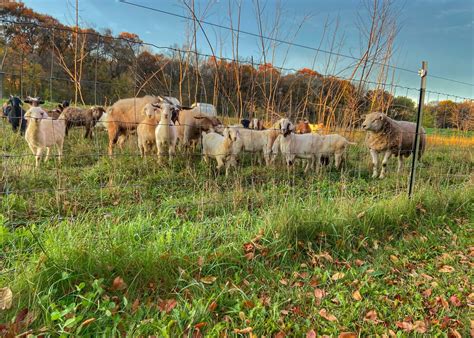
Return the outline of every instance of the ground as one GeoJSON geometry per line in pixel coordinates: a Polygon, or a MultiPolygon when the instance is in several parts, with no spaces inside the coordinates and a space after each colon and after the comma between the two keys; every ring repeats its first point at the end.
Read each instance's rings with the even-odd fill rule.
{"type": "Polygon", "coordinates": [[[363,133],[346,134],[361,145],[351,147],[343,174],[333,169],[305,175],[301,166],[290,172],[280,164],[270,168],[258,166],[250,155],[243,158],[237,171],[226,177],[203,163],[199,154],[178,157],[172,164],[159,165],[154,157],[140,159],[134,138],[111,159],[106,156],[106,134],[99,131],[93,141],[82,139],[83,131],[76,128],[66,141],[64,162],[60,166],[54,158],[37,170],[24,140],[2,122],[2,141],[3,164],[0,212],[0,286],[12,290],[12,304],[9,310],[0,310],[0,329],[3,335],[23,333],[84,336],[106,335],[211,336],[342,336],[378,334],[383,335],[443,334],[469,336],[474,298],[472,286],[474,202],[473,171],[474,163],[471,136],[460,146],[442,142],[442,135],[430,145],[420,165],[413,200],[406,197],[409,162],[401,175],[395,175],[396,159],[390,164],[388,179],[372,180],[368,154],[362,144],[363,133]]]}

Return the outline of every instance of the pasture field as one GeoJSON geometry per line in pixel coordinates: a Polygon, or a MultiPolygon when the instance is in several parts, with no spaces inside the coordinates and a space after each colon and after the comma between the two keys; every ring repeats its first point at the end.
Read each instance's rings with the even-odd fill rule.
{"type": "Polygon", "coordinates": [[[446,143],[430,144],[419,166],[414,198],[409,201],[406,196],[409,160],[402,175],[395,174],[396,160],[390,162],[388,178],[381,180],[370,179],[369,157],[359,135],[348,136],[361,145],[351,147],[343,173],[327,168],[322,174],[304,174],[300,165],[289,173],[281,163],[269,168],[259,166],[250,155],[243,156],[239,169],[227,177],[204,164],[199,153],[179,157],[171,164],[158,165],[155,157],[140,159],[134,136],[113,158],[106,157],[106,132],[98,132],[93,140],[83,140],[83,130],[75,128],[66,140],[64,162],[59,166],[55,158],[37,169],[25,141],[2,120],[2,166],[0,216],[0,287],[9,287],[13,293],[12,309],[0,311],[0,335],[5,332],[73,336],[209,336],[291,336],[338,335],[344,332],[366,335],[459,334],[466,337],[472,329],[473,288],[472,284],[474,204],[473,168],[474,163],[472,142],[459,146],[446,143]]]}

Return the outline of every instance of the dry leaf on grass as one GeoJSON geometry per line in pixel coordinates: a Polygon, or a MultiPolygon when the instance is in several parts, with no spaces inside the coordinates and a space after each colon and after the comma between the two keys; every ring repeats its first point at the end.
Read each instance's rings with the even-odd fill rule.
{"type": "Polygon", "coordinates": [[[12,305],[13,295],[11,289],[7,287],[2,287],[4,288],[0,288],[0,310],[6,310],[10,309],[12,305]]]}
{"type": "Polygon", "coordinates": [[[364,318],[364,322],[365,321],[371,322],[376,324],[382,322],[378,318],[377,312],[375,310],[371,310],[367,312],[364,318]]]}
{"type": "Polygon", "coordinates": [[[200,280],[202,283],[207,284],[209,285],[214,283],[215,282],[217,278],[213,276],[205,276],[207,277],[202,277],[200,280]]]}
{"type": "Polygon", "coordinates": [[[455,269],[451,266],[447,265],[443,265],[438,271],[444,273],[451,273],[455,271],[455,269]]]}
{"type": "Polygon", "coordinates": [[[333,315],[328,313],[326,309],[322,309],[319,311],[319,315],[325,319],[329,321],[337,321],[338,319],[333,315]]]}
{"type": "Polygon", "coordinates": [[[458,297],[456,295],[452,295],[449,299],[450,303],[454,306],[456,307],[460,307],[462,304],[458,297]]]}
{"type": "Polygon", "coordinates": [[[82,328],[83,327],[87,326],[96,320],[96,318],[92,317],[93,318],[89,318],[85,320],[81,323],[82,328]]]}
{"type": "Polygon", "coordinates": [[[176,307],[177,303],[178,302],[174,299],[166,299],[168,300],[163,300],[159,301],[158,306],[159,310],[163,312],[169,313],[170,312],[176,307]]]}
{"type": "Polygon", "coordinates": [[[313,329],[309,331],[306,334],[306,338],[315,338],[317,337],[316,333],[313,329]]]}
{"type": "Polygon", "coordinates": [[[250,333],[254,330],[253,329],[252,327],[246,327],[248,328],[240,329],[234,329],[234,333],[241,334],[245,334],[250,333]]]}
{"type": "Polygon", "coordinates": [[[362,299],[362,297],[359,291],[357,290],[352,293],[352,297],[357,301],[363,300],[362,299]]]}
{"type": "Polygon", "coordinates": [[[208,310],[211,312],[215,311],[218,305],[216,301],[212,301],[210,305],[208,306],[208,310]]]}
{"type": "Polygon", "coordinates": [[[317,288],[315,289],[314,290],[314,295],[317,299],[321,299],[325,297],[326,296],[326,292],[324,290],[317,288]]]}
{"type": "Polygon", "coordinates": [[[412,323],[403,321],[404,322],[397,321],[396,324],[397,327],[407,332],[411,332],[413,329],[413,325],[412,323]]]}
{"type": "Polygon", "coordinates": [[[420,320],[419,321],[415,321],[413,327],[414,331],[418,332],[419,333],[425,333],[427,331],[427,327],[425,322],[420,320]]]}
{"type": "Polygon", "coordinates": [[[112,286],[112,290],[116,291],[123,290],[127,288],[127,284],[124,281],[120,276],[117,276],[113,281],[112,286]]]}
{"type": "Polygon", "coordinates": [[[356,338],[359,336],[355,333],[351,332],[341,332],[338,336],[338,338],[356,338]]]}
{"type": "Polygon", "coordinates": [[[333,274],[331,278],[334,281],[336,281],[343,278],[345,275],[345,274],[341,272],[336,272],[338,273],[333,274]]]}

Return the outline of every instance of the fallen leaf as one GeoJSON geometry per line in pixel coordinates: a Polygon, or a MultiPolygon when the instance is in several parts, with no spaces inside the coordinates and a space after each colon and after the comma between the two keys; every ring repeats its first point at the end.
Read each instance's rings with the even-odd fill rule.
{"type": "Polygon", "coordinates": [[[198,266],[201,267],[203,266],[204,262],[204,257],[200,256],[198,258],[198,266]]]}
{"type": "Polygon", "coordinates": [[[426,298],[430,297],[432,293],[432,289],[430,288],[422,292],[422,296],[426,298]]]}
{"type": "Polygon", "coordinates": [[[234,333],[241,334],[245,334],[250,333],[254,330],[253,329],[252,327],[246,327],[248,328],[240,329],[234,329],[234,333]]]}
{"type": "Polygon", "coordinates": [[[112,290],[116,291],[123,290],[126,288],[127,288],[127,284],[124,281],[120,276],[117,276],[113,281],[112,286],[112,290]]]}
{"type": "Polygon", "coordinates": [[[377,312],[375,310],[371,310],[367,312],[364,318],[364,321],[373,322],[373,323],[377,323],[381,322],[378,318],[377,312]]]}
{"type": "Polygon", "coordinates": [[[341,332],[338,336],[338,338],[356,338],[359,336],[355,333],[351,332],[341,332]]]}
{"type": "Polygon", "coordinates": [[[4,288],[0,288],[0,310],[6,310],[10,309],[12,305],[13,295],[13,294],[10,288],[8,287],[2,287],[4,288]]]}
{"type": "Polygon", "coordinates": [[[409,322],[403,321],[404,322],[397,321],[396,324],[397,327],[405,331],[405,332],[409,332],[413,331],[413,324],[409,322]]]}
{"type": "Polygon", "coordinates": [[[158,307],[160,311],[167,313],[171,312],[176,306],[177,305],[177,301],[174,299],[168,299],[166,300],[162,300],[158,303],[158,307]]]}
{"type": "Polygon", "coordinates": [[[253,259],[255,256],[256,255],[252,252],[249,252],[247,253],[243,256],[247,259],[245,260],[249,260],[249,261],[253,259]]]}
{"type": "Polygon", "coordinates": [[[96,320],[96,318],[92,317],[93,318],[89,318],[85,320],[81,323],[82,328],[83,327],[87,326],[96,320]]]}
{"type": "Polygon", "coordinates": [[[216,280],[217,278],[213,276],[205,276],[207,277],[203,277],[199,280],[203,283],[206,284],[213,284],[216,280]]]}
{"type": "Polygon", "coordinates": [[[436,301],[442,305],[443,307],[443,308],[447,309],[449,308],[449,304],[448,303],[445,299],[444,297],[440,296],[441,297],[436,297],[436,301]]]}
{"type": "Polygon", "coordinates": [[[357,290],[352,293],[352,297],[357,301],[363,300],[362,299],[362,297],[359,291],[357,290]]]}
{"type": "Polygon", "coordinates": [[[345,275],[345,274],[341,272],[336,272],[338,273],[333,274],[331,278],[334,281],[336,281],[343,278],[345,275]]]}
{"type": "Polygon", "coordinates": [[[316,333],[313,329],[309,331],[306,334],[306,338],[315,338],[317,337],[316,333]]]}
{"type": "Polygon", "coordinates": [[[201,322],[196,324],[195,323],[194,328],[199,329],[200,329],[208,324],[206,323],[208,322],[201,322]]]}
{"type": "Polygon", "coordinates": [[[255,305],[251,300],[247,300],[243,302],[243,306],[248,309],[251,309],[255,307],[255,305]]]}
{"type": "Polygon", "coordinates": [[[363,212],[360,212],[357,216],[358,219],[360,219],[365,216],[365,211],[361,211],[363,212]]]}
{"type": "Polygon", "coordinates": [[[282,279],[278,282],[281,282],[279,283],[286,286],[287,284],[288,286],[288,280],[286,279],[282,279]]]}
{"type": "Polygon", "coordinates": [[[423,273],[421,274],[420,275],[420,276],[427,280],[433,280],[433,276],[432,278],[431,276],[424,273],[423,273]]]}
{"type": "Polygon", "coordinates": [[[365,264],[365,262],[363,260],[357,259],[353,262],[359,267],[365,264]]]}
{"type": "Polygon", "coordinates": [[[208,306],[208,310],[211,312],[215,311],[218,305],[216,301],[212,301],[210,305],[208,306]]]}
{"type": "Polygon", "coordinates": [[[317,288],[315,289],[314,290],[314,295],[317,299],[321,299],[326,296],[326,292],[324,290],[317,288]]]}
{"type": "Polygon", "coordinates": [[[450,303],[454,306],[456,307],[460,307],[462,304],[458,297],[456,295],[452,295],[449,299],[450,303]]]}
{"type": "Polygon", "coordinates": [[[455,329],[453,328],[451,329],[450,330],[448,334],[448,338],[462,338],[461,334],[455,329]]]}
{"type": "Polygon", "coordinates": [[[443,265],[438,271],[444,273],[451,273],[455,271],[455,269],[451,266],[447,265],[443,265]]]}
{"type": "Polygon", "coordinates": [[[131,307],[132,313],[133,314],[138,310],[140,302],[138,298],[136,298],[131,307]]]}
{"type": "Polygon", "coordinates": [[[390,260],[394,263],[395,263],[399,262],[399,258],[398,257],[394,255],[390,255],[390,260]]]}
{"type": "Polygon", "coordinates": [[[279,331],[274,337],[275,338],[282,338],[286,337],[286,335],[283,331],[279,331]]]}
{"type": "Polygon", "coordinates": [[[325,319],[329,321],[337,321],[338,319],[333,315],[328,313],[326,309],[325,310],[324,308],[319,311],[319,315],[325,319]]]}
{"type": "Polygon", "coordinates": [[[414,331],[418,332],[419,333],[425,333],[427,330],[426,322],[418,320],[420,321],[415,321],[413,327],[414,331]]]}

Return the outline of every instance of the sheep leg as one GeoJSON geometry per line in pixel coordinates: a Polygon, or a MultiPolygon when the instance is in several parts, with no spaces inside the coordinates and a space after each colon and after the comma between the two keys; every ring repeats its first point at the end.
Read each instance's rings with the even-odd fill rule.
{"type": "Polygon", "coordinates": [[[221,171],[220,170],[224,164],[222,157],[223,156],[219,156],[216,158],[217,162],[217,171],[221,171]]]}
{"type": "Polygon", "coordinates": [[[50,152],[51,148],[50,147],[46,147],[46,155],[44,159],[44,162],[47,162],[49,160],[50,152]]]}
{"type": "Polygon", "coordinates": [[[225,164],[225,176],[228,176],[229,171],[231,164],[230,160],[229,162],[228,160],[225,164]]]}
{"type": "Polygon", "coordinates": [[[340,167],[342,160],[342,153],[336,153],[335,156],[335,165],[336,169],[340,169],[340,167]]]}
{"type": "Polygon", "coordinates": [[[174,157],[176,152],[175,149],[175,144],[170,144],[169,147],[168,151],[169,155],[169,160],[172,161],[173,157],[174,157]]]}
{"type": "Polygon", "coordinates": [[[36,150],[35,161],[35,166],[38,167],[39,167],[40,160],[42,152],[42,148],[40,147],[39,146],[36,150]]]}
{"type": "Polygon", "coordinates": [[[404,162],[403,161],[403,157],[404,156],[400,155],[398,157],[398,167],[397,172],[400,173],[403,169],[404,162]]]}
{"type": "Polygon", "coordinates": [[[63,142],[62,142],[57,145],[58,157],[58,161],[60,164],[62,160],[63,150],[63,142]]]}
{"type": "Polygon", "coordinates": [[[378,174],[377,165],[378,167],[378,153],[374,149],[370,149],[370,153],[372,160],[373,167],[373,171],[372,178],[377,178],[378,174]]]}
{"type": "Polygon", "coordinates": [[[390,150],[389,150],[385,152],[384,157],[382,161],[382,167],[381,172],[379,178],[382,179],[385,177],[386,168],[387,164],[388,161],[391,156],[392,155],[390,150]]]}

